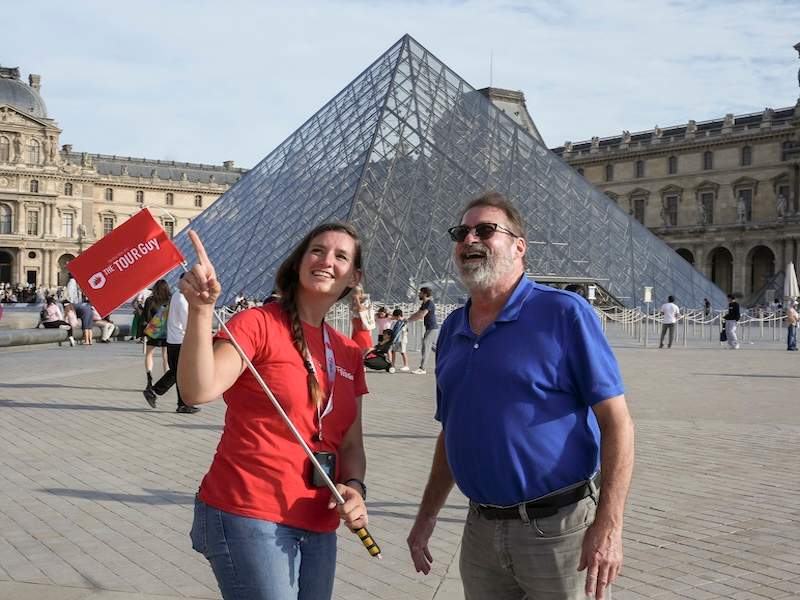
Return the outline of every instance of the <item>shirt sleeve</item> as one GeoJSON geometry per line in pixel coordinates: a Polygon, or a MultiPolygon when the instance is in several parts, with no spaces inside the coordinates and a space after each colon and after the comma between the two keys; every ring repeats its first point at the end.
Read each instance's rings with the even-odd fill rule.
{"type": "Polygon", "coordinates": [[[369,393],[367,386],[361,352],[359,349],[354,349],[354,392],[356,397],[365,395],[369,393]]]}
{"type": "Polygon", "coordinates": [[[588,304],[584,306],[578,305],[572,325],[572,334],[567,346],[567,360],[571,377],[576,391],[587,405],[591,406],[606,399],[624,394],[624,387],[617,361],[600,326],[599,319],[588,304]]]}
{"type": "MultiPolygon", "coordinates": [[[[258,309],[248,309],[235,314],[226,324],[228,329],[248,358],[252,362],[266,344],[268,332],[265,318],[258,309]]],[[[221,328],[214,338],[215,341],[219,339],[229,340],[230,336],[221,328]]]]}

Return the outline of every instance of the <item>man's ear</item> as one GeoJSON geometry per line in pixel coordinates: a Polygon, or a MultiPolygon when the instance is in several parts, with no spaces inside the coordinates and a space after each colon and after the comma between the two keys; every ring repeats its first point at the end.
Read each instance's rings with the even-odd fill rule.
{"type": "Polygon", "coordinates": [[[524,238],[518,237],[516,240],[516,247],[521,257],[525,256],[527,248],[527,243],[524,238]]]}

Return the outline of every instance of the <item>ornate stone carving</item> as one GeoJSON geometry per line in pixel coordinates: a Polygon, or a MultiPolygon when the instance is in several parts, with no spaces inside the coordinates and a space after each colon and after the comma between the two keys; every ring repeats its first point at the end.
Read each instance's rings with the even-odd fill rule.
{"type": "Polygon", "coordinates": [[[14,152],[14,158],[13,162],[20,162],[22,158],[22,143],[20,134],[16,133],[12,143],[14,152]]]}
{"type": "Polygon", "coordinates": [[[778,193],[776,197],[776,209],[777,215],[779,219],[783,219],[786,215],[787,207],[787,199],[782,193],[778,193]]]}
{"type": "Polygon", "coordinates": [[[46,165],[50,163],[50,142],[46,135],[41,141],[42,155],[42,164],[46,165]]]}
{"type": "Polygon", "coordinates": [[[631,141],[631,136],[630,131],[626,130],[623,130],[622,135],[622,142],[625,144],[629,144],[631,141]]]}
{"type": "Polygon", "coordinates": [[[123,164],[121,170],[121,176],[129,176],[129,172],[128,167],[126,164],[123,164]]]}
{"type": "Polygon", "coordinates": [[[740,196],[737,202],[737,223],[742,224],[746,223],[746,207],[744,199],[740,196]]]}

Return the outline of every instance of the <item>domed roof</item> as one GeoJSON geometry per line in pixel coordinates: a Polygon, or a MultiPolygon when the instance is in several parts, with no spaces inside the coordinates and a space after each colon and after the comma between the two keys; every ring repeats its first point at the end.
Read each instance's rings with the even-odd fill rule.
{"type": "Polygon", "coordinates": [[[8,104],[21,111],[36,117],[47,118],[47,111],[45,103],[37,91],[32,87],[19,80],[18,75],[18,70],[4,69],[0,73],[0,105],[4,104],[8,104]],[[16,73],[16,77],[12,76],[16,73]]]}

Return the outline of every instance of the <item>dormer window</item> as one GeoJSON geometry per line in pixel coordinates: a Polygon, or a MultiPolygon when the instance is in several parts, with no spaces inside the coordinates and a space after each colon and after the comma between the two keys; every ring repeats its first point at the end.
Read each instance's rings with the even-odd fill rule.
{"type": "Polygon", "coordinates": [[[64,195],[68,196],[72,196],[73,194],[73,184],[69,182],[66,182],[64,186],[64,195]]]}
{"type": "Polygon", "coordinates": [[[203,204],[203,200],[202,195],[195,195],[194,198],[194,206],[200,208],[203,204]]]}
{"type": "Polygon", "coordinates": [[[703,153],[703,170],[713,170],[713,154],[710,150],[703,153]]]}
{"type": "Polygon", "coordinates": [[[135,196],[137,204],[138,203],[142,204],[144,201],[144,192],[141,190],[137,190],[135,196]]]}
{"type": "Polygon", "coordinates": [[[169,192],[167,193],[166,194],[166,206],[170,206],[174,205],[174,194],[170,192],[169,192]]]}
{"type": "Polygon", "coordinates": [[[643,178],[645,175],[645,164],[643,160],[637,160],[635,163],[635,170],[634,170],[636,178],[643,178]]]}
{"type": "Polygon", "coordinates": [[[39,191],[39,184],[38,180],[32,179],[30,182],[30,188],[29,188],[31,193],[38,193],[39,191]]]}
{"type": "Polygon", "coordinates": [[[672,175],[673,174],[677,174],[678,170],[678,160],[676,156],[670,156],[668,159],[668,174],[672,175]]]}
{"type": "Polygon", "coordinates": [[[8,138],[0,135],[0,162],[10,162],[10,142],[8,138]]]}
{"type": "Polygon", "coordinates": [[[609,182],[613,181],[614,175],[614,165],[612,164],[607,164],[605,167],[605,182],[609,182]]]}
{"type": "Polygon", "coordinates": [[[106,188],[105,191],[104,195],[105,201],[110,202],[114,201],[114,192],[113,188],[106,188]]]}

